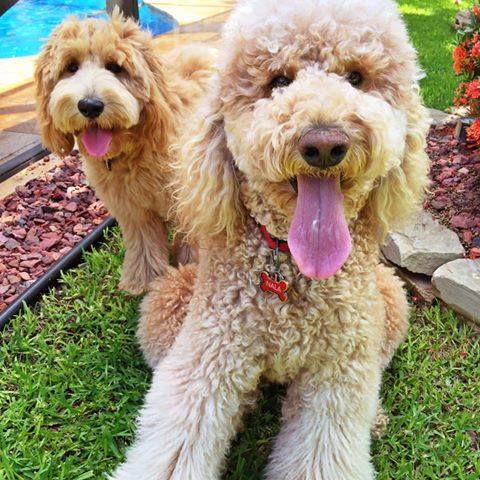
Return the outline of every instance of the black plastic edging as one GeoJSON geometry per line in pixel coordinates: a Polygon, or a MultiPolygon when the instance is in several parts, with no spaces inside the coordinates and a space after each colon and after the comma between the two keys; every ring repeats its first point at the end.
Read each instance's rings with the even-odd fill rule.
{"type": "Polygon", "coordinates": [[[61,272],[74,266],[81,262],[82,253],[90,248],[104,237],[104,229],[112,227],[116,224],[115,218],[109,217],[85,237],[68,253],[54,264],[43,276],[38,279],[27,289],[11,304],[0,314],[0,331],[8,324],[11,318],[15,315],[23,308],[24,304],[31,305],[39,295],[55,284],[59,277],[61,272]]]}
{"type": "Polygon", "coordinates": [[[6,180],[17,173],[25,168],[29,165],[51,153],[40,144],[38,144],[26,151],[18,155],[12,159],[0,165],[0,183],[6,180]]]}

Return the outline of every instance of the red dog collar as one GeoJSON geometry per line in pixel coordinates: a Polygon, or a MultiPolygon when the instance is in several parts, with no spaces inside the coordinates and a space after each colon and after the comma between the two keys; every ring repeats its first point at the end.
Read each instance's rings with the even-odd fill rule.
{"type": "Polygon", "coordinates": [[[278,248],[278,250],[284,253],[290,253],[288,242],[279,239],[275,237],[271,236],[264,225],[260,225],[260,230],[270,249],[275,250],[278,248]]]}

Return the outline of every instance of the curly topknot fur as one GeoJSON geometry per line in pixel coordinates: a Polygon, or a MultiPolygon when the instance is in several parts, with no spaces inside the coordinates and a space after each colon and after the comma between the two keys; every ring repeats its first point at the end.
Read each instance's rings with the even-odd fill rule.
{"type": "Polygon", "coordinates": [[[116,10],[109,21],[71,18],[55,29],[38,59],[35,76],[39,123],[44,144],[53,152],[63,157],[71,151],[76,140],[82,155],[87,176],[109,211],[119,221],[126,247],[126,253],[120,286],[134,293],[140,293],[146,289],[150,281],[165,270],[168,265],[168,244],[165,224],[171,204],[171,193],[167,185],[171,182],[171,147],[184,118],[204,92],[213,67],[213,56],[209,48],[183,47],[162,56],[157,54],[150,34],[141,30],[133,20],[125,19],[116,10]],[[112,133],[112,139],[107,152],[101,156],[93,156],[86,148],[83,134],[93,126],[112,133]],[[101,100],[105,107],[97,118],[88,118],[80,113],[79,101],[86,98],[101,100]]]}
{"type": "MultiPolygon", "coordinates": [[[[369,453],[371,431],[378,407],[382,371],[406,331],[406,303],[400,282],[390,279],[378,264],[378,242],[392,223],[419,206],[427,180],[428,159],[423,151],[428,121],[418,93],[416,56],[393,0],[293,0],[285,3],[274,0],[244,0],[239,3],[223,32],[221,65],[207,100],[181,142],[177,195],[182,228],[200,242],[198,275],[183,326],[165,358],[156,367],[151,388],[140,417],[138,437],[123,466],[115,473],[115,479],[175,480],[220,478],[226,451],[238,427],[242,413],[251,405],[261,377],[290,384],[282,409],[282,426],[271,454],[266,476],[267,480],[371,480],[375,476],[369,453]],[[292,177],[324,185],[333,178],[343,199],[344,220],[351,236],[352,252],[338,272],[322,281],[302,275],[292,256],[281,254],[280,270],[291,284],[288,303],[258,291],[259,274],[271,266],[271,252],[257,226],[263,223],[271,234],[286,240],[299,205],[308,212],[289,182],[292,177]],[[299,151],[299,141],[311,126],[333,126],[347,134],[350,148],[343,161],[330,169],[310,167],[299,151]],[[364,83],[357,87],[348,82],[349,72],[363,73],[364,83]],[[272,88],[272,80],[280,75],[288,78],[281,88],[272,88]],[[396,324],[386,318],[386,312],[402,318],[396,324]]],[[[333,225],[314,225],[321,232],[333,225]]]]}

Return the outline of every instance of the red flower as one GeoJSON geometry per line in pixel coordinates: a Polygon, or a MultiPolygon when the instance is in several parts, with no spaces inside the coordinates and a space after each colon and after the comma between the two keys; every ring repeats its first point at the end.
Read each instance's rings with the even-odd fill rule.
{"type": "Polygon", "coordinates": [[[480,99],[480,81],[477,79],[470,82],[466,85],[465,96],[470,99],[480,99]]]}
{"type": "Polygon", "coordinates": [[[478,5],[474,5],[472,10],[475,16],[479,19],[480,19],[480,7],[478,5]]]}
{"type": "Polygon", "coordinates": [[[480,144],[480,119],[477,119],[468,129],[467,131],[468,139],[472,140],[478,144],[480,144]]]}
{"type": "Polygon", "coordinates": [[[471,56],[475,58],[480,58],[480,42],[476,42],[473,47],[471,51],[471,56]]]}
{"type": "Polygon", "coordinates": [[[460,44],[455,48],[453,52],[454,68],[456,74],[458,75],[462,73],[462,71],[464,64],[467,59],[467,52],[463,44],[460,44]]]}

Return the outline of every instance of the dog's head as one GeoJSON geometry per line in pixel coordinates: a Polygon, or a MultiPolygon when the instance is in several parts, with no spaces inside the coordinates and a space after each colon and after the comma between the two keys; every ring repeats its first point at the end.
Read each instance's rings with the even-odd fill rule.
{"type": "Polygon", "coordinates": [[[124,19],[116,10],[109,21],[94,19],[79,20],[72,17],[55,29],[39,57],[36,68],[35,78],[39,121],[44,144],[54,152],[62,156],[68,154],[73,147],[75,136],[82,154],[92,159],[106,160],[148,145],[153,148],[163,137],[165,116],[164,83],[160,61],[154,53],[150,34],[140,30],[134,21],[124,19]]]}
{"type": "Polygon", "coordinates": [[[225,27],[222,44],[223,57],[208,111],[197,115],[200,121],[187,136],[182,153],[182,175],[186,182],[179,194],[179,204],[187,231],[201,235],[216,234],[225,231],[232,236],[247,211],[275,235],[288,239],[292,253],[302,272],[315,278],[325,278],[336,272],[347,258],[351,247],[349,229],[358,217],[365,218],[382,239],[392,222],[408,214],[418,205],[427,181],[428,160],[424,152],[425,137],[428,126],[426,112],[419,98],[416,56],[394,2],[390,0],[311,0],[280,2],[273,0],[247,0],[240,3],[225,27]]]}

